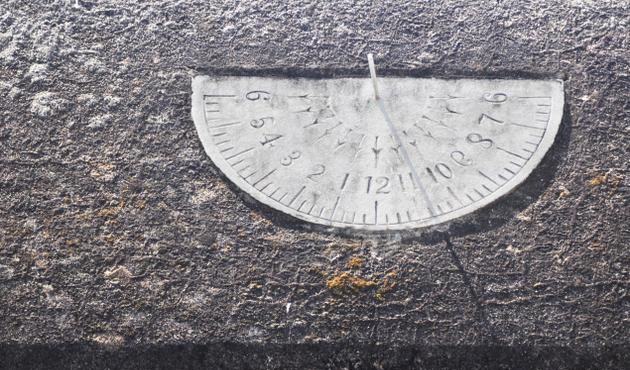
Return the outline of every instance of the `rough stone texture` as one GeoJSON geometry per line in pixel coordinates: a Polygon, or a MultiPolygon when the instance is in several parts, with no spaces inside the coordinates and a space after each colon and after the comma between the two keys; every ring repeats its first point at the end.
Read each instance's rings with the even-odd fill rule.
{"type": "Polygon", "coordinates": [[[630,214],[628,205],[629,1],[334,1],[138,1],[37,1],[5,0],[0,3],[0,337],[0,368],[58,368],[147,366],[285,368],[449,368],[628,368],[630,364],[630,214]],[[233,74],[302,76],[366,75],[365,53],[375,52],[383,75],[506,77],[562,77],[566,83],[565,119],[556,143],[541,166],[515,193],[448,229],[401,236],[346,236],[310,231],[307,226],[252,203],[224,181],[202,150],[190,117],[190,79],[197,74],[233,74]]]}

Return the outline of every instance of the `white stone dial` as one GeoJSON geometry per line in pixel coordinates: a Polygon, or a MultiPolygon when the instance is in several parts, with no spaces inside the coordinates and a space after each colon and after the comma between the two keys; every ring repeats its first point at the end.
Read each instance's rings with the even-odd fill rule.
{"type": "Polygon", "coordinates": [[[303,220],[321,225],[368,230],[397,230],[428,226],[451,220],[481,208],[509,192],[525,179],[539,163],[553,142],[561,121],[563,106],[563,83],[555,80],[450,80],[403,78],[382,78],[378,79],[379,99],[375,99],[372,81],[359,78],[327,79],[304,79],[241,77],[202,77],[193,80],[192,112],[197,131],[207,153],[216,166],[236,185],[262,203],[303,220]]]}

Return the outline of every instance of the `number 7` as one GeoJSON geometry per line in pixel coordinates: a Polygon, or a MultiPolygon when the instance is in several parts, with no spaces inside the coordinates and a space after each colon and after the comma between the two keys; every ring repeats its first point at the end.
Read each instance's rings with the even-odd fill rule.
{"type": "Polygon", "coordinates": [[[478,120],[478,124],[482,125],[481,124],[485,117],[486,118],[491,121],[492,121],[497,124],[502,125],[504,124],[504,121],[494,118],[484,113],[482,113],[478,120]]]}

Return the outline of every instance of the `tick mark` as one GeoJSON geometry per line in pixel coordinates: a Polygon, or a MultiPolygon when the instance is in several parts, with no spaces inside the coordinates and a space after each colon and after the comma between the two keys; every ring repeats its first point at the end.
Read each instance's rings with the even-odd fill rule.
{"type": "Polygon", "coordinates": [[[250,164],[245,167],[241,169],[237,172],[240,176],[241,175],[241,171],[242,172],[248,168],[251,167],[251,164],[250,164]]]}
{"type": "Polygon", "coordinates": [[[528,160],[529,158],[524,157],[518,154],[502,148],[497,146],[496,148],[499,150],[500,150],[514,156],[524,160],[528,160]]]}
{"type": "Polygon", "coordinates": [[[242,159],[230,165],[233,167],[234,167],[241,163],[245,161],[245,159],[242,159]]]}
{"type": "Polygon", "coordinates": [[[324,132],[316,141],[318,141],[326,136],[330,135],[334,129],[335,129],[341,125],[342,125],[342,123],[338,123],[337,125],[331,128],[326,128],[324,132]]]}
{"type": "Polygon", "coordinates": [[[297,209],[298,212],[302,211],[301,210],[301,209],[307,201],[308,200],[304,200],[297,209]]]}
{"type": "Polygon", "coordinates": [[[253,150],[254,150],[254,147],[253,147],[246,149],[242,151],[225,158],[226,160],[227,161],[241,155],[253,150]]]}
{"type": "Polygon", "coordinates": [[[288,205],[289,206],[291,206],[294,201],[299,197],[304,190],[306,186],[302,186],[302,187],[297,193],[291,200],[288,205]]]}
{"type": "Polygon", "coordinates": [[[477,172],[484,177],[490,181],[494,184],[498,186],[500,185],[493,179],[480,170],[477,171],[477,172]]]}
{"type": "Polygon", "coordinates": [[[343,191],[347,183],[347,181],[349,177],[349,173],[346,173],[342,182],[341,189],[343,191]]]}
{"type": "Polygon", "coordinates": [[[340,197],[337,197],[333,207],[332,212],[330,219],[333,220],[334,220],[334,216],[336,212],[338,205],[339,205],[340,197]]]}
{"type": "Polygon", "coordinates": [[[242,121],[237,121],[235,122],[231,122],[214,126],[209,127],[211,128],[215,128],[226,127],[238,125],[242,124],[242,121]]]}
{"type": "Polygon", "coordinates": [[[259,171],[255,170],[253,172],[242,178],[245,180],[246,180],[250,177],[257,173],[259,171]]]}
{"type": "Polygon", "coordinates": [[[209,95],[204,95],[204,99],[213,98],[225,98],[236,97],[236,95],[213,95],[207,94],[209,95]]]}
{"type": "Polygon", "coordinates": [[[429,99],[440,100],[447,100],[458,99],[462,99],[463,97],[456,96],[449,94],[446,95],[448,96],[429,96],[429,99]]]}
{"type": "Polygon", "coordinates": [[[307,108],[299,111],[293,112],[296,113],[311,113],[311,111],[312,107],[310,106],[307,108]]]}
{"type": "Polygon", "coordinates": [[[547,129],[545,128],[544,128],[528,125],[511,122],[508,123],[512,125],[513,125],[527,128],[540,130],[544,131],[547,129]]]}
{"type": "Polygon", "coordinates": [[[447,186],[447,189],[448,191],[454,199],[456,199],[462,206],[463,204],[463,203],[460,199],[455,193],[450,186],[447,186]]]}
{"type": "Polygon", "coordinates": [[[319,122],[319,121],[316,117],[313,122],[303,127],[304,128],[308,128],[312,126],[314,126],[320,123],[319,122]]]}
{"type": "Polygon", "coordinates": [[[276,172],[277,169],[274,169],[262,177],[254,183],[252,184],[254,187],[259,183],[264,180],[268,177],[275,172],[276,172]]]}
{"type": "Polygon", "coordinates": [[[448,113],[455,114],[460,114],[461,116],[461,113],[451,109],[448,104],[448,102],[445,107],[445,109],[446,109],[448,113]]]}

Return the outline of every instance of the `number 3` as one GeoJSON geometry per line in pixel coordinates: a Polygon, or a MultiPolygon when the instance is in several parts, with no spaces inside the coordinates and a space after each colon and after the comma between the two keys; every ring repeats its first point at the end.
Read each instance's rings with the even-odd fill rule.
{"type": "Polygon", "coordinates": [[[294,163],[293,162],[293,161],[301,157],[301,152],[299,151],[294,151],[286,157],[281,160],[281,164],[284,166],[289,166],[294,163]]]}

